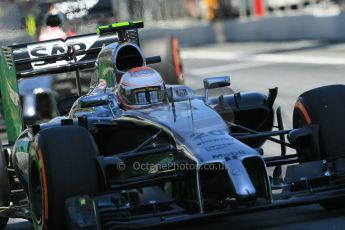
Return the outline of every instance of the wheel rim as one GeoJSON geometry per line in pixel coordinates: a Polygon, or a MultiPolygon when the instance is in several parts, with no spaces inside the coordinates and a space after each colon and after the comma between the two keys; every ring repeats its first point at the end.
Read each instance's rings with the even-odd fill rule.
{"type": "Polygon", "coordinates": [[[31,183],[30,187],[31,201],[31,210],[33,214],[32,216],[33,218],[33,222],[34,222],[39,225],[42,223],[43,205],[43,193],[40,175],[39,169],[35,161],[32,163],[31,172],[31,183]]]}

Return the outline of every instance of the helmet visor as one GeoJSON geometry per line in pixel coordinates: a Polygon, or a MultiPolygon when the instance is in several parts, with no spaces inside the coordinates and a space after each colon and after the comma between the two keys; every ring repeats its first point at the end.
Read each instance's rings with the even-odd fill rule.
{"type": "Polygon", "coordinates": [[[130,105],[145,105],[157,103],[162,101],[163,99],[163,93],[160,86],[154,86],[150,87],[140,88],[130,90],[130,92],[126,95],[127,99],[127,103],[130,105]]]}

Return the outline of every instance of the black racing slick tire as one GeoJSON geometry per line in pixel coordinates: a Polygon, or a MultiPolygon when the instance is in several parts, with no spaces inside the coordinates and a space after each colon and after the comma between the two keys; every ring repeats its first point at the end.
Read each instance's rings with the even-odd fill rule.
{"type": "Polygon", "coordinates": [[[68,229],[65,211],[65,200],[69,197],[93,193],[101,191],[98,176],[96,158],[98,151],[93,138],[87,130],[81,127],[75,126],[60,126],[62,127],[50,128],[40,131],[36,136],[34,146],[36,150],[31,152],[29,158],[29,197],[32,220],[35,229],[46,229],[53,230],[68,229]]]}
{"type": "Polygon", "coordinates": [[[345,85],[331,85],[329,86],[325,86],[313,89],[302,94],[296,102],[293,114],[293,128],[299,128],[305,125],[318,125],[318,133],[319,153],[311,156],[300,156],[308,158],[307,161],[335,158],[345,154],[345,136],[342,134],[345,129],[345,119],[344,121],[345,113],[345,85]]]}
{"type": "Polygon", "coordinates": [[[158,71],[161,75],[166,84],[175,85],[184,85],[183,68],[182,61],[180,55],[179,41],[176,37],[172,36],[167,36],[162,38],[156,39],[145,40],[145,38],[141,44],[146,57],[160,55],[162,60],[161,63],[154,64],[148,65],[158,71]]]}
{"type": "MultiPolygon", "coordinates": [[[[8,206],[10,203],[10,186],[9,179],[7,171],[7,165],[8,165],[4,154],[5,154],[2,149],[2,144],[0,140],[0,206],[8,206]]],[[[1,230],[5,228],[7,225],[8,219],[9,218],[0,216],[0,228],[1,230]]]]}
{"type": "MultiPolygon", "coordinates": [[[[342,134],[345,129],[345,85],[331,85],[313,89],[302,94],[297,100],[293,114],[293,128],[299,128],[305,125],[318,125],[318,141],[319,145],[318,147],[319,151],[312,154],[307,155],[302,152],[298,152],[299,155],[307,161],[312,161],[324,159],[336,158],[345,154],[345,136],[342,134]]],[[[332,199],[318,203],[323,207],[327,209],[344,208],[345,199],[338,199],[336,200],[332,199]]]]}

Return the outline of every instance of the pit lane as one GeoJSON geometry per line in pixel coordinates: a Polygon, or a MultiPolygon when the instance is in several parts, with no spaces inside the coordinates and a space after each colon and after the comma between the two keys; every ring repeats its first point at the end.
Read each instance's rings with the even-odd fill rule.
{"type": "MultiPolygon", "coordinates": [[[[298,42],[264,43],[228,43],[217,45],[203,46],[195,48],[183,48],[181,54],[183,58],[186,84],[196,89],[202,87],[202,77],[227,75],[231,76],[232,87],[233,91],[258,91],[264,93],[268,93],[268,88],[279,87],[278,97],[276,101],[276,106],[281,106],[283,110],[283,118],[286,128],[292,128],[292,112],[294,104],[299,94],[312,88],[330,84],[345,84],[345,43],[327,43],[315,41],[300,41],[298,42]]],[[[198,223],[178,226],[179,229],[243,229],[344,229],[345,223],[345,208],[340,210],[326,211],[318,205],[308,205],[299,207],[260,212],[206,221],[198,223]]],[[[31,230],[32,226],[29,222],[18,219],[12,219],[6,230],[31,230]]],[[[268,144],[265,149],[266,154],[270,156],[279,153],[280,146],[268,144]]]]}

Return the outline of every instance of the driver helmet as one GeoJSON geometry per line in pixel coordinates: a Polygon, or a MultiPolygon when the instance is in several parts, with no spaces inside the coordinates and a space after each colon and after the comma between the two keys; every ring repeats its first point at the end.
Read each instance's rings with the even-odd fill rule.
{"type": "Polygon", "coordinates": [[[126,72],[122,77],[119,83],[117,92],[121,106],[124,110],[131,109],[137,109],[153,105],[162,102],[164,99],[164,93],[165,87],[164,82],[160,74],[155,70],[151,68],[146,66],[139,67],[133,68],[126,72]]]}

